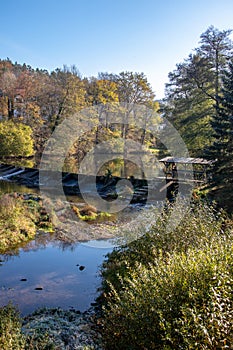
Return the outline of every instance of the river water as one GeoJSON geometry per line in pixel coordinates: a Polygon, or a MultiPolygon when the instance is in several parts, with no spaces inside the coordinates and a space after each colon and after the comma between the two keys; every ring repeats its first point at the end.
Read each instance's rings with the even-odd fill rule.
{"type": "MultiPolygon", "coordinates": [[[[33,311],[39,307],[60,307],[67,309],[72,307],[81,311],[87,310],[94,301],[98,294],[98,289],[101,283],[100,271],[100,267],[107,253],[111,252],[113,247],[108,240],[97,241],[81,242],[74,244],[65,243],[55,239],[53,235],[44,233],[37,236],[35,240],[30,242],[25,246],[7,255],[0,255],[0,306],[4,306],[10,301],[19,308],[21,314],[25,315],[33,311]]],[[[0,192],[8,193],[12,192],[27,193],[34,193],[38,191],[6,181],[0,180],[0,192]]]]}
{"type": "Polygon", "coordinates": [[[27,314],[39,307],[61,307],[65,309],[73,307],[81,311],[88,309],[98,294],[97,290],[101,285],[100,268],[106,254],[112,250],[112,247],[104,241],[94,241],[72,245],[64,245],[57,241],[48,241],[46,245],[36,243],[35,241],[30,242],[26,247],[20,249],[18,255],[7,256],[5,255],[0,255],[1,264],[0,269],[0,306],[6,305],[10,301],[17,305],[22,314],[27,314]]]}
{"type": "MultiPolygon", "coordinates": [[[[35,240],[30,242],[7,255],[0,255],[0,306],[6,305],[10,301],[17,306],[23,315],[30,313],[39,307],[61,307],[68,310],[72,307],[81,311],[87,310],[95,300],[98,295],[98,289],[101,284],[100,268],[105,258],[106,254],[112,251],[114,247],[109,240],[104,240],[69,243],[56,239],[54,234],[41,233],[36,236],[35,240]]],[[[131,220],[141,221],[139,214],[141,210],[141,206],[133,205],[128,206],[127,202],[124,210],[120,210],[116,215],[117,223],[130,224],[129,229],[129,233],[134,235],[127,237],[131,240],[137,238],[137,232],[134,237],[135,227],[131,225],[131,220]]],[[[13,183],[2,177],[0,180],[0,193],[10,193],[10,192],[39,194],[39,190],[30,188],[13,183]]],[[[107,227],[104,222],[102,226],[91,226],[95,234],[87,237],[106,237],[107,227]]],[[[85,204],[82,198],[73,195],[71,199],[67,196],[66,201],[81,205],[85,204]]],[[[146,222],[146,227],[152,224],[150,216],[146,222]]],[[[115,229],[115,222],[111,221],[108,225],[115,229]]],[[[159,197],[157,204],[159,208],[163,202],[159,197]]],[[[77,237],[72,229],[70,234],[77,237]]],[[[84,237],[83,229],[81,225],[82,237],[84,237]]],[[[160,197],[159,191],[155,192],[155,200],[158,192],[160,197]]],[[[152,196],[152,204],[156,202],[152,196]]],[[[75,225],[74,230],[78,227],[75,225]]]]}

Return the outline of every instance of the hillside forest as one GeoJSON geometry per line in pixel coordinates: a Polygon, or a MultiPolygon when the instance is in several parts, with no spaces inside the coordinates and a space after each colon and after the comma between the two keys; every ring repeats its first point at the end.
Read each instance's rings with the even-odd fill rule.
{"type": "MultiPolygon", "coordinates": [[[[165,88],[165,99],[158,101],[147,78],[144,73],[124,71],[117,74],[104,72],[100,72],[97,77],[83,77],[75,65],[69,67],[65,65],[50,72],[24,64],[14,63],[8,58],[0,60],[0,157],[29,157],[35,156],[39,159],[43,151],[44,145],[58,125],[63,121],[86,107],[119,103],[123,103],[143,105],[154,111],[157,120],[165,118],[173,124],[183,139],[188,149],[190,156],[208,158],[216,161],[214,167],[212,183],[213,193],[222,205],[229,207],[232,197],[232,159],[233,71],[233,44],[230,38],[231,30],[220,31],[211,25],[200,37],[199,46],[192,51],[182,62],[177,64],[175,69],[168,74],[169,81],[165,88]]],[[[68,162],[72,169],[72,160],[79,163],[91,147],[109,138],[116,138],[120,136],[126,138],[131,138],[152,149],[161,150],[163,145],[147,130],[133,130],[127,123],[120,125],[113,125],[106,121],[105,125],[98,126],[93,130],[79,139],[71,150],[68,162]]]]}
{"type": "MultiPolygon", "coordinates": [[[[91,149],[109,140],[130,140],[144,147],[156,158],[172,154],[149,128],[146,117],[144,127],[136,127],[128,118],[132,105],[145,106],[154,125],[166,125],[167,120],[174,126],[185,143],[191,157],[198,157],[213,161],[208,178],[209,182],[194,190],[188,208],[184,201],[176,200],[175,213],[177,217],[184,212],[182,219],[174,229],[167,230],[174,207],[173,203],[166,203],[158,220],[154,223],[154,211],[150,212],[152,225],[148,227],[142,222],[140,227],[141,234],[127,244],[115,247],[107,256],[101,267],[102,282],[91,319],[90,333],[85,336],[83,349],[109,349],[114,350],[131,349],[160,350],[233,349],[233,256],[232,251],[233,153],[233,43],[230,37],[232,30],[220,30],[211,25],[200,37],[198,46],[169,73],[163,100],[158,100],[144,72],[125,71],[118,73],[100,72],[97,77],[83,77],[75,65],[58,68],[51,72],[12,61],[8,58],[0,59],[0,163],[10,162],[28,167],[37,167],[46,150],[47,142],[63,122],[73,120],[69,128],[77,127],[81,130],[89,122],[88,118],[96,118],[94,126],[78,136],[65,157],[63,171],[77,172],[79,165],[91,149]],[[107,118],[118,105],[124,117],[120,122],[107,118]],[[100,108],[104,116],[103,120],[97,119],[92,107],[100,108]],[[86,109],[90,111],[77,120],[72,119],[86,109]],[[91,338],[95,347],[86,346],[91,338]]],[[[38,311],[22,319],[12,303],[0,308],[0,348],[4,350],[59,349],[74,349],[73,340],[78,340],[80,335],[76,328],[72,328],[75,322],[72,314],[65,325],[59,321],[56,309],[38,311]],[[47,312],[51,313],[51,324],[44,317],[47,312]],[[70,337],[64,332],[64,328],[73,332],[70,337]],[[33,321],[42,315],[39,325],[33,321]],[[24,327],[29,323],[30,332],[24,327]]],[[[34,239],[39,231],[54,233],[57,227],[43,205],[40,197],[15,193],[0,194],[0,252],[2,256],[11,249],[15,249],[34,239]]],[[[120,142],[108,144],[111,151],[122,151],[120,142]]],[[[113,161],[105,170],[108,175],[113,173],[115,165],[113,161]]],[[[130,222],[129,234],[134,233],[136,227],[130,222]]],[[[124,176],[129,165],[124,159],[124,176]]],[[[114,221],[110,227],[114,230],[117,225],[114,221]]],[[[135,119],[141,117],[140,113],[133,115],[135,119]]],[[[80,326],[88,330],[87,323],[80,326]]],[[[76,316],[85,315],[77,311],[76,316]]],[[[103,230],[107,226],[99,226],[103,230]]]]}

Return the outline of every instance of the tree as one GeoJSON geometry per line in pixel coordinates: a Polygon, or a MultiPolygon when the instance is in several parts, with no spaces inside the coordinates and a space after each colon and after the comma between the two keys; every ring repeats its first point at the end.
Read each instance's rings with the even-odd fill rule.
{"type": "Polygon", "coordinates": [[[15,82],[16,78],[13,72],[13,66],[12,62],[8,59],[6,60],[0,60],[0,92],[1,92],[0,96],[1,116],[11,119],[14,115],[14,96],[15,82]]]}
{"type": "Polygon", "coordinates": [[[1,86],[2,92],[4,97],[6,97],[7,107],[7,117],[8,119],[12,119],[14,116],[14,103],[16,84],[16,78],[15,74],[11,71],[5,71],[1,76],[1,86]]]}
{"type": "Polygon", "coordinates": [[[123,122],[121,128],[121,138],[128,138],[129,126],[128,117],[133,109],[133,105],[144,105],[152,109],[155,105],[154,104],[155,95],[144,73],[136,73],[125,71],[127,72],[122,72],[114,76],[110,75],[110,78],[115,80],[117,84],[118,94],[119,98],[119,102],[125,103],[126,109],[123,115],[123,122]]]}
{"type": "MultiPolygon", "coordinates": [[[[145,105],[150,108],[154,108],[155,99],[155,95],[144,73],[131,72],[127,71],[119,73],[120,74],[99,73],[98,78],[99,81],[105,81],[114,82],[117,87],[116,91],[118,95],[119,102],[123,103],[132,104],[141,104],[145,105]]],[[[115,92],[115,85],[113,85],[114,90],[115,92]]]]}
{"type": "Polygon", "coordinates": [[[29,70],[24,69],[24,70],[18,72],[15,93],[15,115],[19,120],[28,125],[36,132],[40,127],[43,123],[42,116],[41,118],[40,108],[37,102],[37,99],[40,81],[35,71],[29,70]]]}
{"type": "Polygon", "coordinates": [[[0,122],[0,157],[19,157],[17,156],[24,157],[31,156],[34,154],[32,134],[32,131],[30,127],[21,123],[15,123],[12,120],[0,122]]]}
{"type": "Polygon", "coordinates": [[[188,148],[190,154],[194,156],[201,156],[203,148],[210,142],[211,137],[210,116],[215,112],[212,99],[208,95],[213,93],[209,77],[208,62],[197,55],[189,55],[188,59],[183,62],[185,63],[178,64],[176,70],[170,73],[169,74],[170,83],[166,85],[166,100],[163,109],[165,115],[174,125],[180,133],[188,148]],[[205,89],[205,94],[199,86],[199,81],[201,86],[205,89]]]}
{"type": "Polygon", "coordinates": [[[8,60],[0,61],[0,73],[1,95],[1,103],[2,111],[1,115],[7,119],[11,119],[15,118],[31,126],[33,130],[37,129],[42,123],[42,119],[40,113],[40,108],[37,103],[38,91],[38,86],[41,84],[35,71],[30,66],[22,65],[16,63],[14,64],[8,60]]]}
{"type": "Polygon", "coordinates": [[[183,138],[192,156],[202,156],[204,148],[212,143],[212,134],[210,122],[212,116],[215,112],[215,105],[218,104],[218,99],[220,92],[222,73],[229,58],[232,54],[233,45],[229,38],[231,31],[220,31],[211,26],[206,32],[201,35],[201,46],[182,63],[178,64],[173,72],[169,73],[169,78],[170,82],[166,86],[166,96],[165,105],[163,109],[165,116],[173,122],[183,138]]]}
{"type": "Polygon", "coordinates": [[[222,96],[218,98],[218,104],[215,105],[217,114],[213,116],[211,123],[213,130],[213,135],[215,139],[213,143],[208,149],[206,154],[209,158],[216,159],[213,169],[213,184],[215,188],[216,197],[220,204],[227,207],[227,208],[232,211],[233,192],[233,185],[233,59],[229,64],[229,69],[224,71],[223,81],[222,96]]]}
{"type": "MultiPolygon", "coordinates": [[[[144,114],[137,113],[138,111],[137,105],[142,105],[149,108],[155,111],[158,107],[155,101],[155,95],[144,73],[131,72],[127,71],[123,71],[116,75],[110,74],[109,79],[116,82],[118,91],[119,101],[122,105],[121,106],[122,111],[121,116],[120,131],[122,139],[130,139],[137,140],[143,145],[145,141],[146,137],[147,120],[144,114]],[[133,124],[137,125],[140,124],[144,126],[139,129],[134,127],[133,124]],[[138,118],[141,118],[141,122],[137,124],[138,118]]],[[[128,165],[127,158],[127,148],[125,143],[123,143],[123,171],[122,176],[127,176],[127,169],[128,165]]],[[[106,73],[105,76],[106,79],[106,73]]]]}
{"type": "Polygon", "coordinates": [[[125,102],[129,104],[133,103],[134,104],[139,104],[150,105],[154,100],[155,96],[149,83],[144,73],[135,73],[125,71],[127,72],[122,72],[116,76],[116,82],[118,87],[118,91],[119,97],[120,102],[125,102]]]}
{"type": "MultiPolygon", "coordinates": [[[[75,66],[59,68],[50,73],[45,70],[35,69],[25,64],[12,63],[9,59],[0,60],[0,121],[12,120],[13,124],[5,124],[1,124],[1,129],[9,135],[9,125],[17,124],[20,130],[22,123],[30,127],[30,135],[33,130],[32,135],[38,155],[42,153],[45,142],[58,125],[65,119],[90,106],[99,106],[86,116],[86,120],[77,120],[80,126],[86,121],[92,125],[92,130],[81,137],[71,149],[70,154],[77,156],[81,161],[90,148],[110,138],[129,138],[139,141],[143,146],[149,143],[151,138],[150,131],[146,130],[150,119],[148,114],[148,120],[138,113],[132,113],[132,104],[140,104],[145,105],[154,111],[158,110],[158,105],[154,99],[154,94],[144,73],[122,72],[118,74],[100,73],[97,78],[82,78],[75,66]],[[140,117],[144,122],[138,131],[131,121],[139,121],[140,117]],[[120,111],[118,102],[122,103],[120,111]]],[[[17,144],[22,144],[14,134],[1,141],[3,155],[24,154],[26,152],[16,151],[11,142],[14,138],[17,144]],[[9,148],[5,141],[9,142],[9,148]]]]}
{"type": "Polygon", "coordinates": [[[104,104],[115,102],[119,102],[118,94],[117,90],[117,86],[116,82],[105,79],[101,79],[91,78],[88,82],[87,88],[88,102],[89,102],[93,105],[104,104]]]}
{"type": "Polygon", "coordinates": [[[220,31],[212,26],[210,26],[201,36],[201,42],[200,40],[201,45],[197,52],[199,52],[201,56],[207,59],[211,67],[214,77],[213,81],[214,83],[214,89],[215,93],[213,97],[218,104],[218,97],[220,89],[221,83],[221,78],[223,69],[225,69],[228,61],[232,55],[232,43],[230,39],[229,40],[229,36],[233,30],[226,30],[220,31]]]}
{"type": "Polygon", "coordinates": [[[51,83],[52,87],[51,96],[51,101],[54,105],[54,115],[53,117],[54,121],[53,125],[52,130],[63,120],[73,114],[77,112],[87,105],[85,97],[86,93],[85,87],[84,83],[80,77],[77,68],[74,66],[69,67],[65,66],[61,69],[57,69],[51,73],[51,83]]]}

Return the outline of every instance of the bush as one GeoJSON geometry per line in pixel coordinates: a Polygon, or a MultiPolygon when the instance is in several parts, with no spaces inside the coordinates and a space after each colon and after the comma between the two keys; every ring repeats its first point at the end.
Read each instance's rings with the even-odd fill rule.
{"type": "Polygon", "coordinates": [[[34,237],[36,233],[36,227],[32,213],[28,209],[22,199],[9,194],[5,194],[0,197],[0,253],[4,253],[8,249],[13,248],[22,242],[26,242],[34,237]]]}
{"type": "Polygon", "coordinates": [[[3,350],[20,350],[24,349],[25,343],[25,337],[22,335],[21,330],[21,322],[18,311],[10,304],[9,304],[5,307],[0,308],[0,349],[3,350]]]}
{"type": "Polygon", "coordinates": [[[128,246],[114,251],[105,264],[103,272],[105,279],[102,296],[104,301],[102,327],[107,349],[220,349],[231,348],[233,341],[233,298],[232,294],[233,282],[233,252],[232,235],[226,228],[223,232],[224,216],[216,213],[213,209],[199,205],[195,208],[191,208],[180,225],[172,232],[165,232],[166,217],[161,218],[152,231],[137,241],[133,242],[128,246]]]}
{"type": "Polygon", "coordinates": [[[25,243],[34,238],[35,235],[38,230],[49,232],[54,232],[54,226],[48,213],[42,205],[42,201],[37,196],[27,195],[28,199],[24,199],[24,195],[20,195],[16,193],[5,194],[0,197],[0,253],[4,253],[8,250],[14,249],[22,243],[25,243]]]}
{"type": "Polygon", "coordinates": [[[39,336],[37,335],[24,335],[22,331],[22,321],[20,317],[19,312],[10,302],[9,304],[5,306],[0,308],[0,349],[3,350],[52,350],[56,348],[51,342],[48,336],[45,334],[39,336]]]}
{"type": "MultiPolygon", "coordinates": [[[[140,263],[145,266],[154,263],[161,252],[165,254],[176,252],[185,252],[192,247],[199,248],[204,247],[209,244],[211,240],[221,239],[226,219],[224,212],[217,212],[212,208],[204,204],[197,204],[188,210],[180,224],[175,230],[167,231],[167,223],[169,219],[169,213],[163,213],[157,221],[155,226],[147,233],[137,240],[132,241],[130,244],[115,249],[112,253],[107,256],[108,258],[104,263],[102,269],[102,274],[104,278],[103,285],[103,289],[106,294],[108,290],[109,281],[118,291],[121,287],[118,276],[127,278],[130,267],[134,268],[136,263],[140,263]]],[[[183,211],[182,205],[177,210],[183,211]]]]}
{"type": "Polygon", "coordinates": [[[28,126],[24,124],[20,123],[15,123],[12,121],[2,121],[0,124],[0,157],[22,156],[23,157],[30,156],[34,154],[32,134],[32,129],[28,126]]]}

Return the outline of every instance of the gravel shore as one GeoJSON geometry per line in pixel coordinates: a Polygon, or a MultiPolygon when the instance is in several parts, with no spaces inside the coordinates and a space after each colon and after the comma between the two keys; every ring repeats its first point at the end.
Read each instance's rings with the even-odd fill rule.
{"type": "Polygon", "coordinates": [[[33,313],[25,317],[23,323],[23,333],[35,337],[45,336],[53,346],[53,349],[60,350],[103,350],[101,335],[98,331],[94,320],[96,313],[95,309],[91,308],[87,311],[81,313],[80,311],[74,309],[66,310],[58,308],[44,308],[37,310],[33,313]]]}

